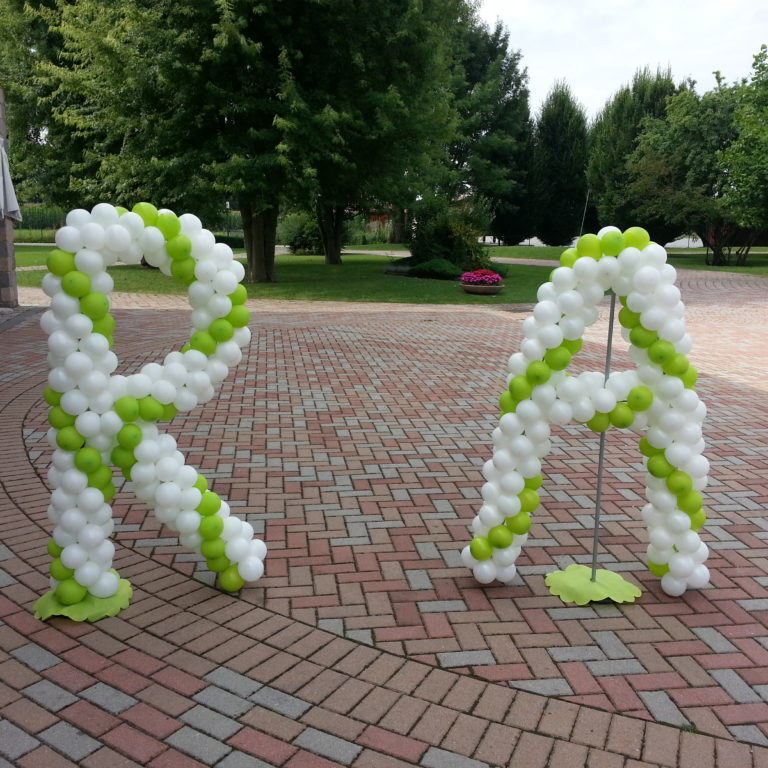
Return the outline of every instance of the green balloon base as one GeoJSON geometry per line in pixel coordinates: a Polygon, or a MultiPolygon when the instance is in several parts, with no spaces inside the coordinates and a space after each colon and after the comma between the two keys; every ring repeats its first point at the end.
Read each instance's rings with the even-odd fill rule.
{"type": "Polygon", "coordinates": [[[113,596],[106,598],[98,598],[88,594],[83,600],[71,605],[65,605],[58,600],[53,590],[47,593],[37,600],[34,606],[34,613],[36,618],[44,620],[53,616],[65,616],[76,622],[87,621],[92,622],[107,617],[114,616],[129,605],[133,592],[130,582],[125,579],[120,579],[117,592],[113,596]]]}
{"type": "Polygon", "coordinates": [[[548,574],[545,579],[545,583],[549,589],[550,593],[561,598],[564,602],[585,605],[591,602],[611,601],[617,603],[634,602],[642,593],[640,589],[614,572],[603,569],[596,570],[596,580],[592,581],[592,568],[579,564],[572,564],[562,571],[558,571],[548,574]]]}

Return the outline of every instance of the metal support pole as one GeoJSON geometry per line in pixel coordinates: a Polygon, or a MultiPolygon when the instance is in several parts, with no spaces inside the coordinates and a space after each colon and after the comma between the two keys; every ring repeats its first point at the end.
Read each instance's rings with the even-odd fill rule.
{"type": "MultiPolygon", "coordinates": [[[[601,432],[599,442],[599,453],[597,475],[596,495],[592,552],[592,562],[591,581],[596,582],[597,564],[597,559],[599,544],[600,521],[602,486],[606,434],[608,430],[601,432]]],[[[614,319],[616,297],[615,293],[611,292],[609,323],[604,374],[604,382],[607,382],[610,373],[614,319]]]]}

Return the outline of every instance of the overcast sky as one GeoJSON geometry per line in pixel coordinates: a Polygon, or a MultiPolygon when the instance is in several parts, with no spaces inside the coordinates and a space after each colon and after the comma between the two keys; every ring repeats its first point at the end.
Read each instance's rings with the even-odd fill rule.
{"type": "Polygon", "coordinates": [[[630,81],[634,72],[644,66],[670,68],[676,83],[689,76],[697,81],[697,91],[708,91],[716,84],[712,72],[718,69],[729,82],[749,75],[753,59],[761,44],[768,43],[768,0],[482,0],[480,15],[491,24],[500,19],[510,31],[510,46],[521,51],[524,65],[528,69],[532,113],[536,112],[556,80],[566,79],[575,97],[586,109],[589,118],[593,118],[617,89],[630,81]]]}

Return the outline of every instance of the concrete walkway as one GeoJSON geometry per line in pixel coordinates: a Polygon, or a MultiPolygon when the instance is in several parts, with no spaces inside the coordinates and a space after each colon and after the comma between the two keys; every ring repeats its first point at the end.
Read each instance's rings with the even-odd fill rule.
{"type": "MultiPolygon", "coordinates": [[[[710,408],[706,434],[713,469],[708,501],[713,587],[675,600],[665,596],[642,564],[646,533],[638,515],[642,483],[633,434],[610,433],[602,560],[645,590],[636,605],[573,608],[548,595],[542,574],[590,556],[592,499],[597,440],[579,425],[557,431],[546,467],[544,492],[516,585],[480,588],[457,560],[477,503],[506,357],[518,349],[525,306],[500,308],[254,301],[252,348],[218,397],[190,418],[175,420],[168,428],[221,494],[263,534],[270,549],[264,580],[234,597],[214,590],[204,562],[185,551],[128,491],[115,497],[117,568],[135,584],[134,602],[118,617],[86,625],[33,619],[29,608],[47,586],[46,410],[39,396],[46,376],[45,341],[37,325],[42,292],[21,288],[22,310],[0,314],[0,754],[11,766],[254,766],[389,768],[416,765],[432,768],[536,767],[768,766],[768,477],[766,393],[768,282],[743,275],[681,272],[702,396],[710,408]]],[[[186,341],[180,297],[117,295],[117,351],[125,370],[131,371],[186,341]]],[[[605,350],[604,317],[589,333],[579,364],[597,370],[605,350]]]]}

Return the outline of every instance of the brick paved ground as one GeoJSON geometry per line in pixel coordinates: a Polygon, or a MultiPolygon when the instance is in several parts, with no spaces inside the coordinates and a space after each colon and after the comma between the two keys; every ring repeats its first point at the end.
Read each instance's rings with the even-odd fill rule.
{"type": "MultiPolygon", "coordinates": [[[[638,605],[573,608],[547,594],[543,573],[589,557],[596,440],[580,426],[559,431],[546,467],[546,492],[514,587],[479,587],[457,561],[475,508],[506,356],[517,349],[524,310],[261,302],[254,315],[252,348],[220,395],[192,418],[174,421],[169,430],[235,508],[263,532],[270,548],[265,579],[236,598],[212,590],[204,563],[188,553],[127,493],[117,495],[117,568],[135,584],[134,603],[118,617],[91,625],[35,621],[29,607],[46,588],[45,412],[39,395],[45,375],[44,342],[34,309],[0,315],[0,766],[121,765],[313,766],[476,768],[483,766],[767,766],[768,757],[768,471],[764,374],[768,348],[763,338],[768,282],[749,277],[683,273],[701,392],[710,409],[706,433],[713,468],[706,539],[712,550],[713,587],[675,600],[664,596],[642,565],[645,532],[639,518],[640,466],[631,436],[610,432],[602,562],[644,587],[638,605]]],[[[118,297],[118,353],[129,371],[184,341],[175,297],[118,297]]],[[[598,369],[605,342],[604,325],[589,331],[583,365],[598,369]]],[[[21,289],[22,303],[41,303],[39,291],[21,289]]]]}

